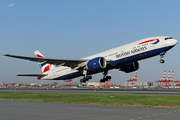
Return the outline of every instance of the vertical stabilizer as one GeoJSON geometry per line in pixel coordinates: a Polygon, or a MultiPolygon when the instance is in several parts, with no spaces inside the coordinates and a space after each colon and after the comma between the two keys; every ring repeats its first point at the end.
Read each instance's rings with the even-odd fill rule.
{"type": "MultiPolygon", "coordinates": [[[[50,70],[51,69],[55,68],[55,66],[51,64],[49,64],[45,62],[38,62],[39,65],[41,69],[42,73],[44,73],[50,70]]],[[[45,58],[37,49],[35,52],[34,52],[36,57],[45,58]]]]}

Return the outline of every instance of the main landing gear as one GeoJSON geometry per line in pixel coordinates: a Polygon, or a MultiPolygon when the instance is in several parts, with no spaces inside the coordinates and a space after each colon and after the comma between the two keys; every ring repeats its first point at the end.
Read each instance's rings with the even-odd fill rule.
{"type": "Polygon", "coordinates": [[[84,78],[80,80],[81,83],[85,82],[84,83],[87,81],[89,81],[89,79],[92,79],[92,76],[85,76],[84,78]]]}
{"type": "MultiPolygon", "coordinates": [[[[85,83],[86,81],[90,81],[88,80],[93,78],[91,77],[93,76],[87,75],[87,71],[83,71],[83,75],[84,75],[83,79],[80,80],[81,83],[85,83]]],[[[104,82],[109,80],[110,78],[111,80],[111,76],[107,76],[108,71],[104,71],[103,74],[104,75],[103,79],[100,80],[100,82],[103,82],[104,84],[104,82]]]]}
{"type": "Polygon", "coordinates": [[[105,76],[107,77],[102,77],[104,78],[99,81],[102,82],[104,83],[104,82],[109,80],[110,78],[111,80],[111,76],[105,76]]]}
{"type": "Polygon", "coordinates": [[[162,63],[166,62],[162,59],[166,53],[167,52],[161,52],[160,55],[160,61],[158,62],[162,63]]]}
{"type": "Polygon", "coordinates": [[[83,72],[84,77],[82,77],[84,78],[80,80],[81,83],[85,82],[84,83],[87,81],[89,81],[89,79],[92,79],[92,76],[87,75],[88,71],[85,69],[83,72]]]}
{"type": "Polygon", "coordinates": [[[111,76],[106,76],[108,72],[109,71],[104,71],[103,75],[104,75],[103,79],[100,80],[101,84],[103,82],[104,84],[104,82],[109,80],[110,78],[111,80],[111,76]]]}

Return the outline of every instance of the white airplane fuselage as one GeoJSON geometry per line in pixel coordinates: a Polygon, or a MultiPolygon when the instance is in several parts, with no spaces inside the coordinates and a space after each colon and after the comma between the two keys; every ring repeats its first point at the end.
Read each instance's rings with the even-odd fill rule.
{"type": "MultiPolygon", "coordinates": [[[[98,70],[96,71],[92,71],[88,72],[88,75],[90,75],[101,72],[106,71],[113,69],[119,69],[122,65],[137,61],[151,57],[158,55],[163,52],[165,52],[167,51],[177,44],[177,40],[172,38],[168,36],[159,36],[155,37],[151,37],[147,38],[128,44],[115,48],[109,50],[93,55],[83,58],[81,59],[86,60],[90,60],[97,57],[104,57],[107,62],[108,60],[108,63],[106,67],[98,70]]],[[[56,67],[44,73],[45,74],[47,74],[47,76],[41,77],[41,79],[46,80],[64,80],[71,79],[76,77],[83,76],[83,75],[82,71],[74,69],[70,67],[62,66],[58,66],[60,67],[56,67]]]]}

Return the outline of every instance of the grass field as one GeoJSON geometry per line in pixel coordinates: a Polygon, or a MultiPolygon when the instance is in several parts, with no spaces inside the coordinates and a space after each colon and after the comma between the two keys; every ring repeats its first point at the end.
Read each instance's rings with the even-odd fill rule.
{"type": "Polygon", "coordinates": [[[179,109],[180,107],[180,96],[167,96],[159,95],[130,95],[110,94],[81,94],[61,93],[25,93],[5,92],[0,92],[0,100],[22,101],[37,102],[59,103],[63,103],[80,104],[84,104],[103,105],[122,106],[142,107],[157,108],[168,108],[179,109]]]}

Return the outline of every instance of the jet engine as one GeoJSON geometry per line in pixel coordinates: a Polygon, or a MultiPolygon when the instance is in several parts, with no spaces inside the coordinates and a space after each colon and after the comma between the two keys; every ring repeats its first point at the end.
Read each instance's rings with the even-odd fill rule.
{"type": "Polygon", "coordinates": [[[139,64],[136,60],[135,62],[128,63],[122,66],[120,70],[121,70],[127,73],[135,71],[139,69],[139,64]]]}
{"type": "Polygon", "coordinates": [[[89,71],[95,71],[106,67],[107,64],[105,58],[103,57],[99,57],[89,60],[86,66],[89,71]]]}

